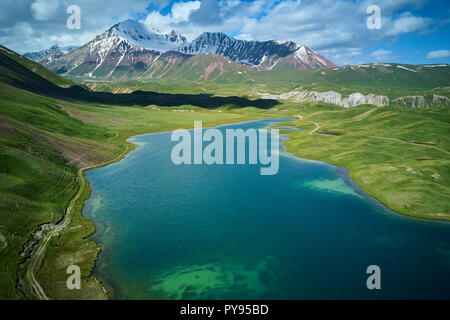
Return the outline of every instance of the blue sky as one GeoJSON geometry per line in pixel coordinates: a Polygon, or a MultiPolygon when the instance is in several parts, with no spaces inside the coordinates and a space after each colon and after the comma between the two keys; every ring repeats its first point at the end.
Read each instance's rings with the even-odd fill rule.
{"type": "Polygon", "coordinates": [[[71,0],[0,0],[0,43],[22,53],[46,48],[56,43],[64,45],[80,45],[90,40],[114,24],[128,18],[140,21],[152,28],[156,28],[164,32],[174,29],[185,35],[191,40],[205,31],[220,31],[237,38],[247,40],[291,40],[308,46],[338,64],[344,64],[376,62],[398,62],[415,64],[428,63],[450,63],[450,1],[446,0],[224,0],[151,0],[71,0]],[[82,28],[78,30],[69,30],[64,26],[67,15],[65,11],[69,4],[76,4],[80,6],[82,14],[82,28]],[[366,9],[373,4],[380,8],[381,30],[369,30],[366,23],[369,16],[366,9]]]}

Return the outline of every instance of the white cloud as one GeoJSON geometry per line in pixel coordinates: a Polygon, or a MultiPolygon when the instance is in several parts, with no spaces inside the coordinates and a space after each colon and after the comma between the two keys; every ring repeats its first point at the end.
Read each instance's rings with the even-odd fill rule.
{"type": "Polygon", "coordinates": [[[450,50],[436,50],[438,51],[433,51],[429,52],[427,56],[425,57],[428,59],[439,59],[450,58],[450,50]]]}
{"type": "Polygon", "coordinates": [[[0,43],[16,51],[23,53],[47,48],[57,43],[62,44],[81,45],[92,39],[97,35],[103,32],[114,24],[129,18],[134,18],[138,14],[145,14],[150,3],[153,8],[162,8],[168,4],[168,0],[98,0],[94,1],[88,0],[0,0],[0,43]],[[69,16],[66,12],[67,7],[72,4],[80,5],[81,11],[81,30],[69,30],[66,26],[66,20],[69,16]]]}
{"type": "Polygon", "coordinates": [[[408,12],[402,14],[398,16],[393,15],[393,9],[400,7],[408,2],[419,3],[419,1],[402,1],[394,7],[391,3],[385,5],[381,2],[382,30],[368,30],[366,23],[368,16],[366,12],[367,2],[355,2],[344,0],[333,1],[329,0],[302,0],[287,0],[275,5],[266,15],[259,19],[251,19],[240,32],[252,35],[255,39],[265,40],[283,37],[283,40],[292,40],[320,50],[341,47],[353,47],[355,43],[362,44],[372,43],[384,39],[388,40],[402,34],[423,30],[430,25],[431,20],[427,18],[417,17],[408,12]]]}
{"type": "Polygon", "coordinates": [[[351,47],[349,48],[336,48],[321,50],[320,53],[338,65],[359,64],[365,63],[360,59],[363,52],[363,48],[359,47],[351,47]]]}
{"type": "Polygon", "coordinates": [[[182,33],[190,40],[206,31],[216,32],[220,31],[244,40],[291,40],[310,47],[338,64],[357,63],[363,60],[364,49],[382,41],[384,46],[395,41],[400,35],[415,32],[420,32],[430,27],[432,20],[412,12],[422,6],[427,0],[376,0],[381,9],[382,23],[382,30],[368,30],[366,24],[367,18],[366,7],[376,2],[371,0],[259,0],[248,2],[241,0],[229,0],[223,1],[205,0],[181,1],[173,4],[169,13],[163,15],[159,11],[169,4],[170,0],[76,0],[16,0],[10,1],[0,0],[0,42],[20,52],[24,52],[46,48],[55,43],[80,45],[90,40],[117,22],[130,18],[142,17],[142,22],[163,32],[169,31],[173,29],[182,33]],[[82,15],[82,30],[68,30],[65,26],[67,15],[65,11],[67,5],[75,3],[81,7],[82,15]],[[208,4],[214,11],[201,10],[202,1],[208,4]]]}
{"type": "Polygon", "coordinates": [[[192,11],[196,10],[200,8],[201,1],[194,1],[190,2],[187,2],[175,3],[172,8],[171,12],[172,16],[175,21],[187,21],[192,11]]]}
{"type": "Polygon", "coordinates": [[[260,15],[263,11],[263,5],[271,0],[257,0],[253,2],[243,2],[239,0],[223,1],[215,3],[215,0],[207,0],[207,5],[202,7],[202,1],[198,1],[180,2],[173,5],[171,11],[164,15],[157,11],[150,12],[142,22],[152,28],[156,28],[163,32],[167,32],[173,30],[179,31],[190,40],[192,40],[205,31],[216,32],[235,33],[242,28],[245,23],[255,15],[260,15]]]}
{"type": "Polygon", "coordinates": [[[371,53],[370,56],[374,58],[379,61],[381,61],[390,62],[387,60],[391,60],[396,58],[395,54],[393,51],[380,49],[371,53]]]}
{"type": "Polygon", "coordinates": [[[189,2],[182,2],[174,4],[170,13],[166,15],[163,15],[157,11],[154,11],[148,14],[142,22],[151,28],[157,29],[163,32],[168,32],[176,28],[173,27],[183,23],[187,23],[190,15],[192,12],[200,8],[201,1],[193,1],[189,2]]]}
{"type": "Polygon", "coordinates": [[[21,22],[17,24],[16,28],[20,33],[22,35],[27,36],[31,36],[34,34],[34,30],[33,29],[30,25],[30,24],[25,22],[21,22]]]}
{"type": "Polygon", "coordinates": [[[234,37],[235,39],[242,40],[250,41],[253,40],[251,35],[246,33],[241,33],[243,34],[240,34],[234,37]]]}
{"type": "Polygon", "coordinates": [[[34,18],[39,21],[46,21],[52,19],[57,13],[60,8],[61,2],[62,1],[56,0],[35,0],[31,5],[31,11],[34,18]]]}
{"type": "Polygon", "coordinates": [[[395,20],[391,21],[390,25],[387,26],[386,31],[387,29],[386,36],[392,36],[419,31],[425,31],[427,27],[431,24],[432,20],[428,18],[417,17],[413,16],[410,12],[406,12],[402,14],[395,20]]]}
{"type": "Polygon", "coordinates": [[[163,15],[155,11],[150,13],[144,21],[149,25],[158,27],[167,31],[171,29],[178,29],[190,39],[194,38],[204,31],[221,31],[231,34],[235,34],[240,39],[251,40],[291,40],[320,51],[336,48],[354,48],[356,43],[361,47],[381,40],[393,42],[398,35],[425,30],[432,23],[432,19],[416,16],[409,12],[397,13],[401,9],[409,9],[418,8],[427,0],[400,0],[396,1],[380,0],[376,3],[381,7],[382,25],[382,30],[368,30],[366,23],[368,17],[366,10],[368,5],[373,4],[372,0],[351,1],[347,0],[287,0],[283,1],[269,0],[259,0],[252,2],[245,2],[241,0],[235,0],[215,2],[215,0],[203,0],[202,5],[199,1],[183,2],[173,6],[171,13],[163,15]],[[215,9],[209,11],[205,10],[206,6],[215,9]],[[182,11],[183,15],[176,14],[176,10],[182,11]]]}

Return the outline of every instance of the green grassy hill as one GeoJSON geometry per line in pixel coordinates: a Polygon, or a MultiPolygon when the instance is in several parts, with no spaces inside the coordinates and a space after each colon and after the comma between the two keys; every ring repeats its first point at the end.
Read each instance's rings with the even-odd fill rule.
{"type": "MultiPolygon", "coordinates": [[[[63,87],[70,87],[76,84],[72,81],[57,75],[40,64],[26,58],[14,52],[7,48],[0,45],[0,51],[1,53],[0,58],[4,59],[6,57],[15,61],[18,64],[14,67],[11,62],[7,68],[17,68],[24,67],[30,70],[35,74],[55,85],[63,87]]],[[[14,76],[19,80],[21,80],[25,83],[30,84],[30,82],[34,82],[34,85],[41,80],[37,77],[34,77],[32,73],[27,73],[15,72],[14,76]],[[30,76],[30,78],[26,79],[26,75],[30,76]]],[[[2,61],[3,69],[1,73],[0,71],[0,76],[4,77],[3,80],[5,80],[7,73],[12,77],[12,73],[7,71],[4,65],[7,61],[2,61]]],[[[45,83],[41,85],[45,86],[45,83]]]]}
{"type": "Polygon", "coordinates": [[[349,169],[350,176],[371,195],[395,211],[422,218],[450,220],[450,190],[449,186],[450,176],[450,111],[448,107],[423,110],[412,110],[408,108],[362,106],[347,110],[323,104],[312,112],[309,105],[297,106],[297,111],[304,117],[292,124],[297,127],[311,129],[320,126],[315,134],[299,131],[292,132],[286,144],[288,150],[303,158],[319,160],[349,169]]]}
{"type": "Polygon", "coordinates": [[[329,91],[335,91],[345,95],[357,92],[365,94],[385,95],[391,99],[411,95],[420,95],[433,93],[449,97],[450,77],[450,66],[446,65],[432,67],[428,66],[418,66],[398,64],[372,64],[360,66],[347,66],[325,70],[283,71],[261,71],[249,73],[245,78],[239,80],[244,84],[250,86],[260,85],[260,89],[264,89],[272,93],[281,93],[300,88],[304,90],[324,92],[329,91]]]}
{"type": "Polygon", "coordinates": [[[385,96],[398,105],[412,105],[401,101],[393,101],[397,98],[423,96],[425,104],[436,95],[450,98],[450,66],[446,65],[430,66],[418,66],[395,64],[376,64],[357,66],[348,66],[325,70],[280,70],[262,71],[236,64],[222,72],[215,63],[217,56],[198,57],[198,61],[193,58],[188,62],[184,61],[181,65],[160,64],[161,66],[149,69],[138,81],[104,82],[86,82],[85,85],[96,91],[129,93],[137,90],[186,93],[190,92],[201,93],[213,93],[217,95],[228,95],[232,92],[254,98],[259,97],[261,93],[279,94],[291,91],[315,91],[320,92],[335,91],[346,97],[353,93],[371,94],[385,96]],[[207,77],[201,77],[211,62],[215,67],[214,71],[207,77]]]}

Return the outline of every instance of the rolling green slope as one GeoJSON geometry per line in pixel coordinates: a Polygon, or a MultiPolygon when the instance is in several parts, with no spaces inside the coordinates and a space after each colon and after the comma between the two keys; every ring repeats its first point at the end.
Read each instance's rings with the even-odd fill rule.
{"type": "MultiPolygon", "coordinates": [[[[5,298],[13,298],[32,297],[32,293],[25,277],[27,259],[33,247],[34,233],[38,230],[38,226],[47,223],[55,223],[63,217],[68,201],[76,194],[78,183],[76,178],[77,168],[75,163],[68,160],[70,154],[74,162],[76,154],[88,156],[94,147],[105,157],[118,151],[117,147],[101,145],[107,140],[107,131],[93,124],[89,125],[71,117],[59,107],[57,101],[0,83],[0,158],[2,183],[0,187],[0,206],[1,210],[0,223],[0,232],[5,239],[6,246],[0,251],[0,263],[2,267],[0,273],[0,297],[5,298]]],[[[80,231],[80,238],[89,234],[80,231]]]]}
{"type": "MultiPolygon", "coordinates": [[[[2,182],[0,186],[0,266],[0,298],[12,299],[33,297],[33,292],[26,276],[30,256],[38,237],[36,233],[40,225],[57,222],[62,219],[69,201],[75,194],[78,189],[76,155],[84,156],[87,162],[91,161],[95,158],[102,159],[113,155],[121,149],[117,146],[104,144],[108,137],[108,130],[93,124],[87,124],[70,116],[61,109],[60,101],[36,93],[59,95],[66,91],[56,84],[73,84],[47,70],[36,67],[29,61],[6,49],[0,51],[0,172],[2,182]]],[[[93,226],[88,224],[87,233],[82,230],[78,236],[80,240],[93,230],[93,226]]],[[[96,254],[87,250],[85,255],[95,259],[96,254]]],[[[92,242],[88,242],[87,247],[96,245],[92,242]]],[[[93,296],[102,297],[99,289],[98,294],[93,296]]]]}
{"type": "MultiPolygon", "coordinates": [[[[36,74],[45,79],[51,83],[58,86],[65,87],[70,87],[76,84],[72,81],[57,75],[40,64],[25,58],[7,48],[0,45],[1,58],[7,57],[13,60],[23,67],[24,67],[32,71],[36,74]]],[[[34,81],[38,81],[40,78],[29,79],[21,79],[27,82],[34,81]]],[[[19,73],[15,73],[18,78],[25,76],[25,74],[19,73]]],[[[5,75],[6,71],[4,68],[0,74],[1,75],[5,75]]],[[[11,69],[13,67],[10,65],[11,69]]]]}
{"type": "Polygon", "coordinates": [[[430,106],[441,105],[443,103],[430,103],[434,95],[450,98],[450,66],[446,65],[424,66],[418,66],[395,64],[374,64],[359,66],[348,66],[325,70],[276,70],[266,71],[258,70],[234,63],[221,71],[219,61],[223,64],[227,64],[226,60],[220,60],[220,56],[206,55],[199,55],[183,61],[174,60],[155,63],[136,81],[106,82],[85,82],[86,86],[97,91],[130,93],[139,90],[146,90],[157,91],[163,88],[173,92],[208,92],[227,96],[231,92],[253,97],[260,97],[261,93],[278,94],[294,91],[315,91],[320,92],[335,91],[346,97],[353,93],[372,94],[386,96],[397,106],[410,106],[422,96],[425,104],[430,106]],[[207,69],[214,71],[207,73],[208,77],[204,76],[207,69]]]}
{"type": "Polygon", "coordinates": [[[300,88],[304,90],[324,92],[329,91],[335,91],[345,95],[357,92],[364,94],[384,95],[391,99],[411,95],[420,95],[433,93],[449,97],[450,77],[450,66],[446,65],[432,67],[428,66],[418,66],[398,64],[371,64],[362,66],[347,66],[331,69],[317,71],[313,70],[295,71],[255,71],[240,79],[241,83],[251,86],[257,84],[261,88],[274,93],[281,93],[300,88]]]}
{"type": "Polygon", "coordinates": [[[319,160],[349,169],[350,176],[371,195],[397,212],[421,218],[450,220],[450,135],[450,111],[448,107],[423,110],[412,110],[408,108],[361,106],[350,110],[323,105],[311,113],[306,106],[298,106],[298,112],[304,117],[292,124],[297,127],[310,129],[319,128],[315,133],[297,131],[291,132],[290,139],[285,143],[289,151],[303,158],[319,160]]]}

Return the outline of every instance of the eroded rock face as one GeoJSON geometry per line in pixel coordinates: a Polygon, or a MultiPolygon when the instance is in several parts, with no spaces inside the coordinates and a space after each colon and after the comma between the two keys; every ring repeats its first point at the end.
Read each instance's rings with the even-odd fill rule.
{"type": "Polygon", "coordinates": [[[389,99],[385,96],[377,96],[373,94],[363,95],[360,93],[354,93],[349,96],[349,97],[342,100],[342,104],[339,104],[347,108],[354,107],[359,106],[357,105],[369,104],[377,106],[384,106],[389,105],[389,99]]]}
{"type": "Polygon", "coordinates": [[[330,92],[314,92],[313,99],[313,101],[320,101],[333,104],[341,105],[342,101],[342,98],[340,94],[336,92],[332,91],[328,91],[330,92]]]}
{"type": "Polygon", "coordinates": [[[342,106],[346,108],[350,108],[366,104],[374,105],[378,107],[392,105],[414,108],[448,107],[450,106],[450,99],[444,96],[440,96],[435,94],[422,96],[407,96],[394,99],[391,102],[388,97],[384,96],[371,94],[365,95],[358,93],[351,93],[347,98],[342,98],[342,95],[334,91],[323,92],[305,91],[293,91],[279,95],[262,94],[262,99],[287,100],[291,100],[298,103],[307,102],[323,102],[342,106]]]}
{"type": "Polygon", "coordinates": [[[366,95],[359,93],[354,93],[343,99],[341,94],[337,92],[333,91],[324,92],[302,91],[291,91],[293,92],[284,93],[280,95],[262,95],[263,99],[275,99],[285,100],[292,99],[293,102],[301,103],[302,102],[322,102],[339,105],[348,108],[355,107],[364,104],[371,104],[377,106],[385,106],[389,104],[389,99],[385,96],[377,96],[372,94],[366,95]]]}
{"type": "Polygon", "coordinates": [[[450,106],[450,99],[444,96],[440,96],[435,94],[431,95],[421,96],[409,96],[397,98],[392,101],[395,105],[403,106],[413,108],[441,107],[446,106],[450,106]]]}
{"type": "Polygon", "coordinates": [[[390,102],[388,97],[384,96],[369,95],[365,97],[367,97],[371,96],[369,100],[365,103],[370,104],[372,104],[378,106],[384,106],[389,105],[390,102]]]}

